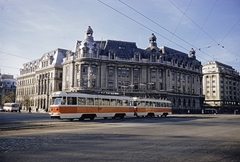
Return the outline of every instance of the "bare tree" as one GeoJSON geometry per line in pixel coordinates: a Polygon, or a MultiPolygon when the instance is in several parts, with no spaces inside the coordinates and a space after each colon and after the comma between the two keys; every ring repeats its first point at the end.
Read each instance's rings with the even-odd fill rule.
{"type": "Polygon", "coordinates": [[[4,103],[10,103],[8,102],[12,103],[15,102],[15,96],[14,91],[7,91],[9,92],[5,92],[2,96],[2,103],[0,104],[4,105],[4,103]]]}
{"type": "Polygon", "coordinates": [[[28,111],[28,109],[31,103],[31,100],[29,95],[24,95],[23,97],[22,106],[25,106],[28,111]]]}

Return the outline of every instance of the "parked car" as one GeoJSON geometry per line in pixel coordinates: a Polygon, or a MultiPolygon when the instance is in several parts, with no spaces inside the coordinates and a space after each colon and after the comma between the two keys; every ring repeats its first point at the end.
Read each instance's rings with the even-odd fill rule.
{"type": "Polygon", "coordinates": [[[12,111],[18,112],[19,110],[19,104],[15,103],[5,103],[3,107],[3,110],[5,111],[14,112],[12,111]]]}

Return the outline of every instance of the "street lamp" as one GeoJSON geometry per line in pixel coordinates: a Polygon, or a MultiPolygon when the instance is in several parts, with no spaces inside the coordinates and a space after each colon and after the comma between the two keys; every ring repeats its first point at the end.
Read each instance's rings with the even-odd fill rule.
{"type": "MultiPolygon", "coordinates": [[[[140,86],[143,85],[147,86],[146,87],[146,94],[149,94],[148,93],[149,89],[148,85],[152,85],[156,83],[150,82],[147,83],[140,83],[140,86]]],[[[141,90],[141,87],[140,88],[141,90]]],[[[146,96],[147,96],[147,95],[146,95],[146,96]]]]}
{"type": "Polygon", "coordinates": [[[126,88],[129,87],[133,87],[135,85],[129,85],[127,86],[125,85],[120,87],[124,88],[123,94],[125,97],[126,92],[126,88]]]}

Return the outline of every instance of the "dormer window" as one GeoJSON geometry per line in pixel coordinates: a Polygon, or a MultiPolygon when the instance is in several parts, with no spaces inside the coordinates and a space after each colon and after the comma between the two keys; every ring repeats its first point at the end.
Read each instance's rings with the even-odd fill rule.
{"type": "Polygon", "coordinates": [[[115,58],[115,54],[113,50],[110,50],[109,53],[109,59],[114,60],[115,58]]]}
{"type": "Polygon", "coordinates": [[[135,52],[134,55],[134,61],[135,61],[139,62],[140,58],[140,56],[139,52],[135,52]]]}
{"type": "Polygon", "coordinates": [[[97,48],[93,48],[92,50],[93,54],[93,58],[97,58],[97,48]]]}
{"type": "Polygon", "coordinates": [[[139,59],[139,55],[137,55],[139,54],[135,55],[135,61],[137,61],[138,63],[139,59]]]}
{"type": "Polygon", "coordinates": [[[156,57],[157,56],[153,55],[151,57],[151,62],[156,62],[156,57]]]}
{"type": "Polygon", "coordinates": [[[110,59],[113,60],[114,60],[114,54],[110,54],[110,59]]]}
{"type": "Polygon", "coordinates": [[[119,49],[126,49],[126,47],[124,46],[119,46],[119,49]]]}

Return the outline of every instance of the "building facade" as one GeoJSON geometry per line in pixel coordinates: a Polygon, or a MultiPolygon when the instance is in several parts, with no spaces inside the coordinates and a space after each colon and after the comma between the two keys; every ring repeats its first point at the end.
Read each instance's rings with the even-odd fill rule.
{"type": "Polygon", "coordinates": [[[171,100],[173,104],[173,112],[180,113],[192,112],[196,113],[201,111],[201,106],[203,101],[202,88],[202,69],[201,62],[196,59],[195,52],[193,49],[187,54],[164,46],[160,47],[157,46],[156,37],[153,33],[149,39],[149,46],[145,49],[138,48],[134,42],[117,41],[113,40],[99,41],[94,41],[92,27],[88,27],[85,33],[85,38],[81,41],[77,41],[73,51],[68,51],[62,63],[63,67],[63,91],[72,91],[77,92],[82,91],[94,93],[116,93],[124,95],[154,98],[165,99],[171,100]]]}
{"type": "Polygon", "coordinates": [[[51,102],[51,96],[52,92],[57,91],[62,91],[62,66],[61,64],[64,57],[65,59],[67,50],[63,49],[57,49],[44,54],[41,58],[24,64],[22,69],[20,69],[20,74],[17,78],[16,101],[21,104],[23,109],[28,109],[29,105],[33,110],[43,110],[48,111],[49,106],[51,102]]]}
{"type": "Polygon", "coordinates": [[[239,72],[238,72],[230,66],[224,64],[217,61],[213,61],[211,62],[207,62],[207,63],[203,65],[203,93],[205,96],[205,100],[204,107],[207,108],[214,108],[218,110],[218,112],[223,113],[232,113],[237,110],[240,110],[240,77],[239,72]]]}
{"type": "Polygon", "coordinates": [[[9,92],[14,92],[15,95],[16,87],[16,78],[15,80],[13,75],[5,74],[1,74],[0,72],[0,108],[3,105],[2,100],[3,96],[9,92]]]}
{"type": "Polygon", "coordinates": [[[43,55],[42,58],[24,64],[17,79],[17,87],[16,98],[17,102],[22,103],[24,108],[31,106],[33,110],[36,109],[48,111],[51,100],[51,93],[55,91],[68,91],[77,92],[100,93],[106,93],[153,98],[166,99],[172,101],[174,113],[184,113],[188,112],[195,113],[200,112],[203,100],[202,89],[202,67],[201,62],[197,60],[193,49],[190,50],[189,54],[184,53],[164,46],[160,47],[157,46],[157,39],[155,35],[151,34],[148,47],[144,49],[138,48],[135,42],[117,41],[115,40],[95,41],[93,37],[93,29],[89,26],[85,33],[85,38],[81,41],[77,41],[73,50],[57,49],[43,55]]]}

